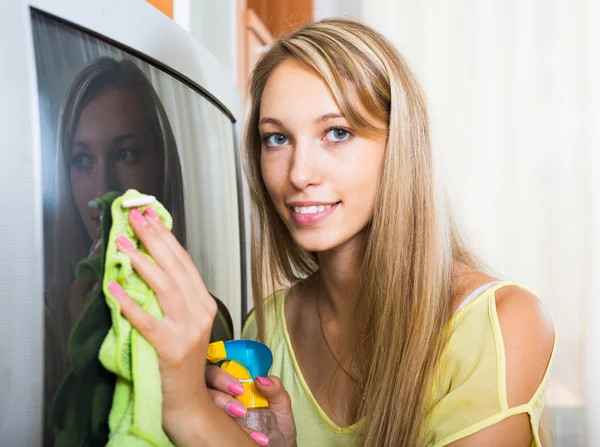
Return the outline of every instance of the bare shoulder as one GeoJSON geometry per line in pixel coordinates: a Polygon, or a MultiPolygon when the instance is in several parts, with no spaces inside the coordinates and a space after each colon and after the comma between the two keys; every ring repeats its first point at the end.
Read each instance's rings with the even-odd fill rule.
{"type": "Polygon", "coordinates": [[[553,320],[547,308],[541,300],[530,292],[515,286],[506,286],[496,291],[496,308],[503,339],[506,362],[506,386],[508,403],[510,407],[528,403],[539,387],[546,373],[554,346],[555,337],[553,320]]]}

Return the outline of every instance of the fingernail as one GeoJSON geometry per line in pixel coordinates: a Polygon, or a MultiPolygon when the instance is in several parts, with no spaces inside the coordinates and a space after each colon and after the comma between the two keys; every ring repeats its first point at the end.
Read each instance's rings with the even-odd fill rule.
{"type": "Polygon", "coordinates": [[[146,223],[146,219],[144,217],[137,208],[132,208],[134,209],[131,209],[130,213],[135,223],[141,224],[146,223]]]}
{"type": "Polygon", "coordinates": [[[262,377],[257,377],[257,379],[260,383],[260,384],[264,386],[268,386],[271,385],[271,381],[269,379],[262,377]]]}
{"type": "Polygon", "coordinates": [[[242,404],[235,402],[227,405],[227,408],[228,412],[237,417],[243,417],[247,414],[247,410],[242,404]]]}
{"type": "Polygon", "coordinates": [[[269,442],[269,438],[265,435],[261,433],[257,432],[254,432],[250,434],[251,438],[260,445],[262,446],[266,446],[269,442]]]}
{"type": "Polygon", "coordinates": [[[232,394],[239,395],[243,394],[245,390],[243,386],[239,383],[234,381],[230,381],[228,385],[228,389],[232,394]]]}
{"type": "Polygon", "coordinates": [[[117,237],[116,241],[118,245],[122,248],[126,250],[131,250],[135,248],[135,246],[129,239],[124,236],[121,235],[117,237]]]}
{"type": "Polygon", "coordinates": [[[152,207],[148,206],[145,211],[145,213],[149,218],[154,220],[158,219],[158,216],[152,207]]]}
{"type": "Polygon", "coordinates": [[[117,283],[113,281],[108,284],[108,288],[111,293],[116,297],[124,296],[125,292],[121,286],[117,283]]]}

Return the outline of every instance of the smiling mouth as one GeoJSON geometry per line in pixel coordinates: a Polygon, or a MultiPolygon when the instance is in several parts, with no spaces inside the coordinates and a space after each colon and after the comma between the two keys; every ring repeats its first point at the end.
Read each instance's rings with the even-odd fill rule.
{"type": "Polygon", "coordinates": [[[321,213],[339,204],[341,202],[334,202],[336,203],[301,206],[288,206],[295,214],[309,215],[321,213]]]}
{"type": "Polygon", "coordinates": [[[319,224],[331,215],[337,209],[341,202],[337,202],[329,204],[309,204],[311,203],[289,206],[288,207],[292,217],[298,225],[306,226],[319,224]]]}

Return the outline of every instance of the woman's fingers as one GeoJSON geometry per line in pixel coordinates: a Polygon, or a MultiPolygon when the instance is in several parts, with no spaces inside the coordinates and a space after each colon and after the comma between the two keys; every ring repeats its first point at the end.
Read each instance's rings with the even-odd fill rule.
{"type": "Polygon", "coordinates": [[[250,429],[244,428],[247,433],[249,433],[250,437],[259,445],[263,446],[267,446],[269,442],[269,438],[264,434],[259,432],[254,431],[250,429]]]}
{"type": "Polygon", "coordinates": [[[151,207],[147,207],[145,213],[148,223],[152,227],[158,232],[180,262],[179,266],[183,269],[195,290],[196,294],[207,299],[205,300],[188,300],[188,306],[191,312],[195,312],[202,311],[202,304],[212,307],[212,303],[209,296],[208,291],[194,264],[190,255],[181,245],[174,235],[167,229],[151,207]]]}
{"type": "Polygon", "coordinates": [[[186,271],[181,260],[177,257],[172,248],[167,241],[167,235],[171,234],[165,226],[159,221],[151,223],[137,208],[131,208],[129,215],[129,222],[138,237],[146,249],[159,266],[171,277],[179,281],[186,277],[186,271]]]}
{"type": "MultiPolygon", "coordinates": [[[[240,418],[246,416],[248,411],[243,405],[229,394],[236,394],[238,395],[243,393],[243,386],[228,373],[213,365],[209,365],[206,371],[206,380],[209,387],[208,392],[215,405],[234,418],[240,418]],[[219,391],[221,389],[228,391],[219,391]]],[[[269,438],[263,434],[247,427],[242,427],[245,432],[258,444],[264,446],[268,445],[269,438]]]]}
{"type": "Polygon", "coordinates": [[[154,348],[160,353],[160,349],[162,336],[162,327],[159,321],[148,313],[131,298],[125,292],[119,284],[115,282],[111,282],[108,286],[111,293],[119,303],[121,308],[121,312],[138,332],[151,343],[154,348]]]}
{"type": "Polygon", "coordinates": [[[217,407],[224,411],[234,418],[239,418],[243,417],[247,414],[247,410],[244,405],[228,394],[224,393],[220,391],[208,388],[208,392],[210,397],[217,407]]]}
{"type": "Polygon", "coordinates": [[[284,388],[279,378],[272,376],[267,377],[256,377],[255,384],[259,391],[269,402],[269,407],[273,412],[277,421],[278,426],[284,436],[287,445],[292,446],[296,446],[296,428],[293,416],[290,396],[284,388]]]}
{"type": "Polygon", "coordinates": [[[281,383],[280,379],[274,376],[267,377],[256,377],[255,384],[260,392],[269,402],[270,408],[275,412],[282,415],[292,415],[291,400],[289,395],[281,383]]]}
{"type": "Polygon", "coordinates": [[[243,385],[231,375],[219,367],[214,365],[210,365],[206,368],[205,377],[207,386],[215,390],[233,395],[241,395],[244,391],[243,385]]]}
{"type": "Polygon", "coordinates": [[[156,213],[151,207],[147,207],[144,214],[151,226],[157,230],[165,240],[175,255],[185,264],[193,264],[193,263],[189,254],[181,245],[174,235],[164,225],[156,213]]]}
{"type": "Polygon", "coordinates": [[[119,236],[116,241],[119,250],[126,254],[129,258],[135,271],[140,275],[157,295],[161,308],[165,314],[177,316],[183,316],[187,311],[187,305],[183,300],[173,299],[169,299],[169,291],[172,291],[174,287],[173,280],[168,277],[159,266],[150,260],[146,255],[136,248],[132,242],[124,236],[119,236]]]}
{"type": "Polygon", "coordinates": [[[129,221],[135,232],[157,264],[168,276],[177,282],[183,293],[183,297],[191,314],[202,310],[211,312],[216,305],[210,296],[195,267],[189,256],[181,246],[174,236],[153,212],[148,212],[152,209],[148,206],[145,217],[135,208],[130,211],[129,221]]]}

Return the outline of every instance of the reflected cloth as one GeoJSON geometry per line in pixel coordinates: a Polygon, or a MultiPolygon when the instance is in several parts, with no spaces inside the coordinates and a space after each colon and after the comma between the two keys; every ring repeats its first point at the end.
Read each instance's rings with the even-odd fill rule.
{"type": "MultiPolygon", "coordinates": [[[[96,287],[91,298],[70,333],[67,348],[69,370],[62,382],[54,398],[51,416],[55,447],[89,447],[104,446],[108,441],[108,418],[112,403],[112,398],[115,388],[116,376],[104,368],[98,359],[98,353],[111,325],[111,315],[106,305],[101,287],[96,287]]],[[[100,254],[81,261],[76,268],[76,277],[92,280],[98,285],[103,279],[105,245],[104,241],[100,254]]],[[[109,233],[111,221],[108,212],[111,202],[120,195],[116,193],[109,193],[97,200],[103,213],[102,228],[103,242],[109,233]]]]}
{"type": "MultiPolygon", "coordinates": [[[[120,205],[123,199],[143,196],[132,190],[127,197],[119,197],[120,193],[108,193],[97,200],[102,213],[102,233],[103,247],[100,254],[80,262],[76,271],[76,276],[96,281],[103,286],[97,288],[71,332],[68,345],[69,370],[54,399],[51,419],[56,447],[137,446],[172,446],[162,427],[162,396],[158,360],[154,348],[121,316],[118,302],[108,293],[107,284],[114,279],[143,307],[156,318],[163,318],[154,293],[132,269],[128,258],[116,250],[116,237],[122,233],[139,246],[140,244],[129,225],[127,219],[129,210],[123,210],[120,205]],[[117,218],[113,225],[113,216],[117,218]]],[[[213,324],[211,341],[232,339],[232,328],[219,310],[213,324]]],[[[165,223],[170,223],[169,213],[156,201],[152,207],[165,223]]]]}

